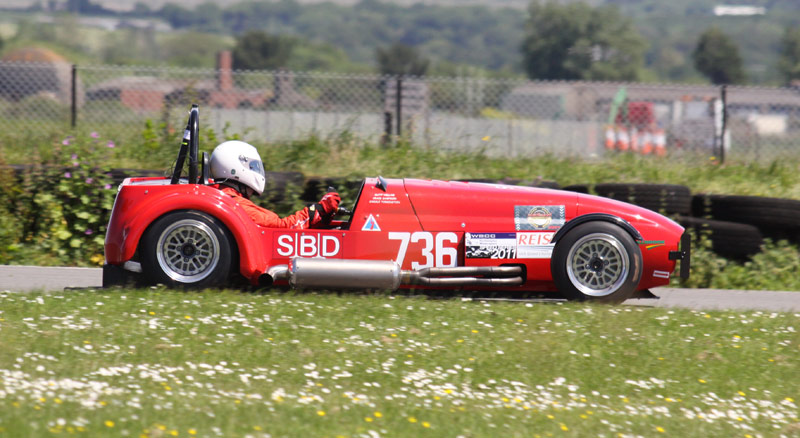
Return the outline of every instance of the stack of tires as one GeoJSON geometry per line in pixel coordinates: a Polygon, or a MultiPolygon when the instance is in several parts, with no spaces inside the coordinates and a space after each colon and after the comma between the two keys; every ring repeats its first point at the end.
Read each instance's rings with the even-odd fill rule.
{"type": "MultiPolygon", "coordinates": [[[[708,194],[697,194],[692,197],[692,213],[695,218],[708,218],[728,225],[729,229],[737,226],[740,231],[731,236],[731,241],[726,244],[729,246],[755,246],[760,237],[769,238],[774,241],[785,239],[793,243],[800,243],[800,201],[790,199],[750,196],[743,196],[708,194]],[[743,239],[741,243],[735,242],[736,238],[743,239]]],[[[759,252],[754,250],[746,255],[749,255],[759,252]]]]}
{"type": "Polygon", "coordinates": [[[648,208],[673,218],[683,226],[694,231],[696,236],[707,236],[711,242],[713,251],[723,257],[739,260],[746,259],[760,251],[766,237],[776,240],[783,238],[798,243],[800,235],[800,201],[794,200],[762,197],[701,194],[692,195],[689,188],[681,185],[663,184],[643,184],[605,183],[592,186],[586,185],[576,185],[564,187],[564,189],[583,193],[593,193],[648,208]]]}

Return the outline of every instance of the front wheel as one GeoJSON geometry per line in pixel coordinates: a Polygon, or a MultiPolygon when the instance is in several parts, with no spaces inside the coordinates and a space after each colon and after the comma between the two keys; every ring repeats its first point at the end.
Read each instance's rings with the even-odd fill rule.
{"type": "Polygon", "coordinates": [[[228,231],[220,221],[210,215],[196,211],[177,211],[166,215],[155,221],[142,236],[141,259],[143,272],[152,283],[174,286],[204,287],[224,285],[230,276],[234,251],[232,247],[234,242],[228,231]]]}
{"type": "Polygon", "coordinates": [[[631,236],[624,230],[613,224],[605,222],[590,222],[576,227],[556,243],[551,261],[551,272],[558,290],[568,299],[586,301],[619,302],[629,298],[635,291],[641,277],[642,269],[642,258],[640,249],[631,236]]]}

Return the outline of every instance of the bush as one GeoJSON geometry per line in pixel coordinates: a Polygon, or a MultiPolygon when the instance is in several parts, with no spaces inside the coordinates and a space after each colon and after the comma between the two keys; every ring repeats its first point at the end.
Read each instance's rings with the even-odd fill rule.
{"type": "Polygon", "coordinates": [[[108,164],[108,158],[115,145],[112,141],[101,139],[97,132],[85,137],[68,137],[59,143],[53,144],[51,156],[24,168],[17,177],[5,170],[0,191],[0,225],[4,226],[0,238],[0,262],[29,262],[16,259],[14,253],[25,247],[28,259],[33,255],[40,264],[87,265],[100,265],[103,261],[104,234],[114,196],[108,164]]]}
{"type": "Polygon", "coordinates": [[[18,103],[10,107],[6,111],[6,117],[14,119],[18,118],[26,121],[31,120],[40,121],[51,121],[66,120],[69,114],[67,106],[59,102],[55,96],[45,93],[42,93],[27,97],[18,103]]]}

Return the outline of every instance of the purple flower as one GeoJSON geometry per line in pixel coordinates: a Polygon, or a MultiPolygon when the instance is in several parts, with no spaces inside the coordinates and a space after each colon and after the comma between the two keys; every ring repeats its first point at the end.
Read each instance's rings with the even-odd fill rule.
{"type": "Polygon", "coordinates": [[[115,143],[112,141],[110,140],[108,141],[106,146],[109,148],[113,148],[115,147],[115,143]]]}
{"type": "Polygon", "coordinates": [[[70,144],[70,140],[69,138],[62,140],[62,145],[66,145],[65,146],[70,144]]]}
{"type": "Polygon", "coordinates": [[[93,178],[89,177],[90,178],[86,178],[85,183],[87,184],[91,184],[93,182],[93,178]]]}
{"type": "Polygon", "coordinates": [[[72,154],[71,157],[72,160],[77,160],[78,158],[77,154],[72,154]]]}
{"type": "Polygon", "coordinates": [[[79,162],[77,161],[73,161],[73,163],[72,163],[74,167],[78,167],[79,166],[79,162]]]}
{"type": "Polygon", "coordinates": [[[70,172],[66,172],[64,175],[65,178],[70,178],[72,177],[70,172]]]}
{"type": "Polygon", "coordinates": [[[91,229],[86,229],[85,233],[86,235],[90,235],[93,234],[93,230],[91,229]]]}
{"type": "Polygon", "coordinates": [[[107,190],[112,188],[111,184],[107,184],[104,186],[104,190],[105,189],[107,190]]]}
{"type": "Polygon", "coordinates": [[[91,132],[90,135],[91,138],[99,138],[99,134],[96,132],[91,132]]]}

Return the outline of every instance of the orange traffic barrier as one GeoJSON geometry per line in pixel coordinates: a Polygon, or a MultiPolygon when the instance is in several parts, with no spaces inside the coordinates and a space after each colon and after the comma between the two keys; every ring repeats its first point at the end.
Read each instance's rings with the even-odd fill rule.
{"type": "Polygon", "coordinates": [[[654,148],[653,143],[653,133],[649,130],[645,130],[642,135],[642,142],[640,153],[644,155],[648,155],[652,153],[654,148]]]}
{"type": "Polygon", "coordinates": [[[617,127],[616,134],[617,134],[616,139],[616,149],[620,151],[628,151],[630,147],[630,139],[627,128],[621,125],[617,127]]]}
{"type": "Polygon", "coordinates": [[[616,138],[615,131],[613,125],[607,125],[605,133],[605,148],[608,150],[614,150],[615,146],[616,138]]]}
{"type": "Polygon", "coordinates": [[[654,146],[655,154],[659,156],[663,156],[666,155],[666,137],[665,133],[663,129],[655,129],[653,135],[653,142],[654,146]]]}
{"type": "Polygon", "coordinates": [[[639,149],[639,144],[640,138],[638,130],[635,127],[630,129],[630,150],[636,153],[639,149]]]}

